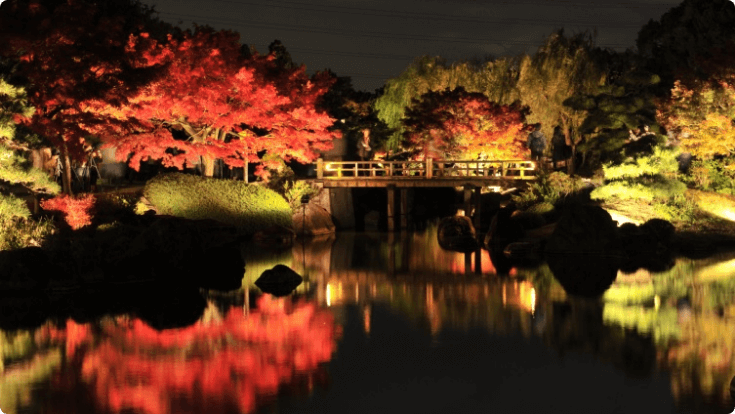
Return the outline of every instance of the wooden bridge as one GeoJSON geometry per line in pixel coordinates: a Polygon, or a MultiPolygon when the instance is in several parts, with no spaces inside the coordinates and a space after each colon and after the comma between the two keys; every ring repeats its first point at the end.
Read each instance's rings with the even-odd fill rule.
{"type": "Polygon", "coordinates": [[[320,158],[316,163],[317,178],[326,187],[387,187],[391,185],[398,187],[455,187],[467,185],[507,188],[520,186],[536,178],[536,162],[526,160],[501,160],[493,161],[463,160],[437,160],[429,159],[422,161],[324,161],[320,158]]]}
{"type": "Polygon", "coordinates": [[[488,188],[498,192],[506,191],[512,188],[522,188],[536,179],[537,166],[536,162],[527,160],[440,160],[428,159],[420,161],[329,161],[318,159],[316,164],[317,182],[325,188],[383,187],[388,190],[387,207],[388,228],[391,232],[398,227],[407,228],[407,189],[419,187],[464,187],[464,210],[469,217],[474,210],[475,225],[479,225],[480,197],[483,188],[488,188]],[[400,187],[399,215],[396,215],[395,190],[400,187]],[[472,195],[475,191],[474,204],[472,195]],[[395,222],[400,216],[400,223],[395,222]]]}

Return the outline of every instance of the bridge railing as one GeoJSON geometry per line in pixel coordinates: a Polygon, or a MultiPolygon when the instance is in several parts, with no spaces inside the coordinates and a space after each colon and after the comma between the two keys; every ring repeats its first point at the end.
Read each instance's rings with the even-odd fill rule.
{"type": "Polygon", "coordinates": [[[401,178],[414,179],[418,178],[435,179],[458,177],[482,177],[506,179],[534,179],[536,175],[536,162],[527,160],[439,160],[429,159],[422,161],[326,161],[317,159],[317,179],[342,179],[357,178],[362,179],[401,178]]]}

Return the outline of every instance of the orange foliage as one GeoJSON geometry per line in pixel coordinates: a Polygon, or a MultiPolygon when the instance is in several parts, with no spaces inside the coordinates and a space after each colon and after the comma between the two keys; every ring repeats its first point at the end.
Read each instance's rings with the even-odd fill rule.
{"type": "Polygon", "coordinates": [[[44,210],[55,211],[59,211],[63,213],[65,221],[69,224],[72,229],[76,230],[90,224],[92,219],[92,212],[95,202],[95,197],[90,194],[79,197],[71,197],[67,195],[62,195],[49,199],[41,201],[40,205],[44,210]]]}
{"type": "Polygon", "coordinates": [[[508,106],[490,102],[482,93],[468,93],[462,88],[439,92],[431,91],[414,100],[403,121],[406,130],[405,134],[411,151],[415,152],[416,158],[440,158],[475,159],[483,155],[491,159],[520,159],[526,152],[524,144],[528,128],[525,118],[528,113],[528,108],[515,104],[508,106]]]}

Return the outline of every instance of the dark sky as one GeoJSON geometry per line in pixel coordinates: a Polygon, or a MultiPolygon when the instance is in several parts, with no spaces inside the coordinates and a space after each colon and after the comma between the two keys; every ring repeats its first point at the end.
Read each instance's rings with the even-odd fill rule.
{"type": "Polygon", "coordinates": [[[355,89],[372,91],[384,84],[386,80],[401,73],[415,57],[423,55],[440,55],[451,61],[489,55],[501,56],[535,52],[539,44],[556,29],[564,28],[569,34],[597,29],[597,45],[621,50],[634,47],[638,30],[650,19],[659,19],[661,15],[681,2],[669,0],[483,0],[316,0],[312,2],[302,0],[143,0],[148,4],[155,5],[162,20],[189,28],[193,22],[209,25],[217,29],[230,29],[239,32],[243,43],[254,45],[259,52],[267,52],[267,46],[275,39],[281,40],[296,63],[305,63],[308,72],[330,68],[340,76],[351,76],[355,89]]]}

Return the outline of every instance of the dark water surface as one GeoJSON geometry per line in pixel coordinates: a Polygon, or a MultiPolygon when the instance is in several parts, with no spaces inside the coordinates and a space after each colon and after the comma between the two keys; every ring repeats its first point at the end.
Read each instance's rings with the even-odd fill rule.
{"type": "Polygon", "coordinates": [[[644,413],[731,413],[733,406],[728,386],[735,372],[735,253],[699,260],[680,258],[671,269],[655,275],[643,270],[630,274],[620,274],[601,300],[584,299],[567,295],[546,264],[525,269],[494,266],[486,250],[479,255],[447,252],[437,246],[435,229],[393,236],[382,233],[342,233],[334,239],[314,241],[279,252],[244,246],[247,265],[242,289],[234,292],[201,291],[204,312],[195,324],[173,329],[156,330],[152,318],[110,310],[106,316],[93,318],[53,318],[32,329],[0,330],[0,409],[5,413],[644,413]],[[306,277],[293,295],[279,299],[261,293],[253,283],[263,271],[279,263],[288,265],[306,277]]]}

